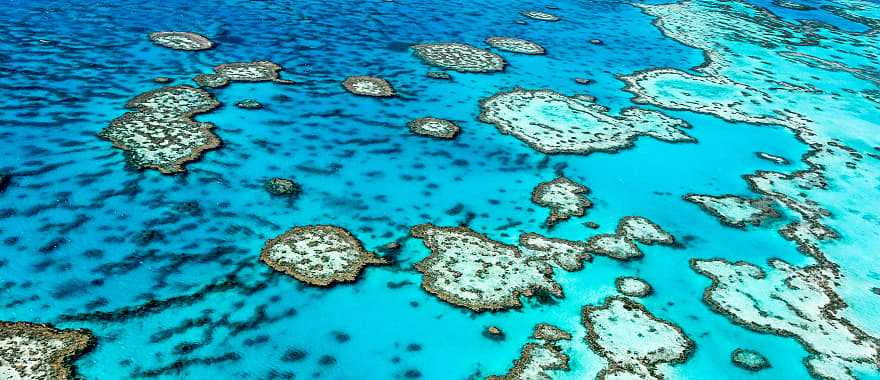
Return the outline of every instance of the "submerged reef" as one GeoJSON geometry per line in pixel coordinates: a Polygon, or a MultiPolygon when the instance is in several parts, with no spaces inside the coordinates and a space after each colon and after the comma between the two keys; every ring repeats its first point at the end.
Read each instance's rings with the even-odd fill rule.
{"type": "Polygon", "coordinates": [[[246,99],[236,103],[236,106],[243,109],[251,109],[249,110],[259,109],[263,108],[263,105],[259,102],[253,99],[246,99]]]}
{"type": "Polygon", "coordinates": [[[11,182],[11,175],[0,173],[0,193],[4,192],[7,189],[11,182]]]}
{"type": "Polygon", "coordinates": [[[210,49],[215,45],[207,38],[199,34],[190,32],[184,32],[164,31],[162,32],[154,32],[149,35],[150,40],[159,45],[169,48],[177,50],[196,51],[210,49]]]}
{"type": "Polygon", "coordinates": [[[350,76],[343,81],[342,84],[345,89],[351,93],[356,95],[376,97],[392,97],[396,95],[395,91],[389,82],[384,79],[370,76],[350,76]]]}
{"type": "Polygon", "coordinates": [[[202,152],[220,146],[220,141],[211,131],[213,124],[204,122],[197,122],[192,119],[194,115],[210,111],[220,105],[207,91],[187,86],[165,87],[147,92],[136,97],[127,103],[125,107],[135,109],[112,121],[110,125],[100,132],[99,136],[112,142],[114,146],[125,151],[127,161],[137,169],[152,168],[166,174],[182,172],[186,163],[200,158],[202,152]]]}
{"type": "Polygon", "coordinates": [[[599,371],[598,379],[661,379],[665,377],[658,370],[658,365],[684,363],[694,351],[695,343],[676,325],[656,317],[642,305],[626,297],[607,297],[601,306],[586,306],[583,310],[583,323],[587,329],[587,342],[593,351],[608,361],[607,367],[599,371]]]}
{"type": "Polygon", "coordinates": [[[531,296],[538,291],[544,291],[558,297],[562,297],[562,289],[552,278],[552,268],[539,260],[528,260],[517,247],[498,242],[465,227],[440,227],[429,224],[422,224],[411,229],[411,236],[422,240],[425,246],[431,251],[430,255],[416,264],[415,268],[423,274],[422,286],[426,290],[447,302],[476,311],[497,310],[521,307],[520,295],[531,296]]]}
{"type": "Polygon", "coordinates": [[[433,79],[448,80],[449,80],[453,79],[451,75],[449,73],[441,71],[430,71],[426,73],[426,76],[433,79]]]}
{"type": "Polygon", "coordinates": [[[549,21],[553,22],[561,20],[561,18],[555,15],[545,12],[541,11],[537,11],[531,10],[533,11],[525,11],[521,12],[522,15],[531,19],[542,21],[549,21]]]}
{"type": "Polygon", "coordinates": [[[535,326],[532,337],[535,341],[524,345],[519,358],[513,362],[513,366],[508,373],[502,376],[489,376],[486,380],[550,380],[552,377],[549,371],[569,371],[569,357],[564,352],[560,341],[568,341],[572,339],[571,334],[550,324],[542,323],[535,326]]]}
{"type": "Polygon", "coordinates": [[[265,190],[273,195],[280,196],[291,196],[298,195],[300,191],[299,187],[294,181],[290,179],[274,177],[267,181],[264,185],[265,190]]]}
{"type": "Polygon", "coordinates": [[[254,61],[252,62],[238,62],[223,64],[213,67],[213,74],[200,74],[192,79],[200,86],[214,88],[226,86],[231,82],[264,82],[269,81],[284,84],[290,84],[294,82],[280,78],[279,72],[284,69],[279,65],[269,61],[254,61]]]}
{"type": "Polygon", "coordinates": [[[776,164],[785,165],[789,164],[789,162],[786,158],[764,152],[757,152],[756,155],[760,158],[776,163],[776,164]]]}
{"type": "Polygon", "coordinates": [[[26,322],[0,322],[0,377],[6,379],[65,380],[74,378],[72,361],[89,351],[94,345],[95,341],[90,331],[82,329],[68,329],[60,330],[48,325],[26,322]]]}
{"type": "Polygon", "coordinates": [[[765,198],[753,199],[746,198],[734,195],[724,195],[718,196],[695,194],[687,194],[682,199],[699,205],[702,209],[718,218],[721,223],[732,227],[741,228],[745,228],[747,223],[756,226],[760,226],[765,220],[778,218],[782,215],[772,207],[772,202],[765,198]]]}
{"type": "Polygon", "coordinates": [[[586,195],[590,193],[588,188],[567,178],[561,176],[551,181],[541,183],[533,189],[531,200],[536,204],[550,209],[550,214],[544,223],[550,227],[561,221],[568,219],[572,216],[584,216],[587,208],[592,207],[592,202],[587,199],[586,195]]]}
{"type": "Polygon", "coordinates": [[[674,237],[659,226],[646,218],[637,216],[627,216],[620,220],[614,234],[602,234],[593,236],[588,240],[587,245],[589,252],[607,256],[619,260],[627,261],[642,257],[644,253],[634,244],[637,242],[648,245],[659,244],[672,246],[675,242],[674,237]]]}
{"type": "Polygon", "coordinates": [[[644,297],[650,295],[653,289],[647,282],[637,277],[628,277],[618,277],[615,281],[615,285],[617,289],[621,294],[632,297],[644,297]]]}
{"type": "Polygon", "coordinates": [[[261,260],[274,269],[289,275],[304,283],[317,286],[328,286],[334,283],[355,281],[365,266],[387,264],[387,261],[364,249],[361,242],[348,231],[339,227],[326,225],[312,225],[294,228],[275,238],[268,241],[261,252],[261,260]]]}
{"type": "Polygon", "coordinates": [[[819,266],[795,267],[781,260],[773,259],[769,261],[770,271],[745,262],[730,262],[722,259],[706,260],[693,259],[690,264],[694,270],[712,279],[712,285],[704,291],[703,300],[716,311],[736,323],[757,331],[793,337],[799,341],[811,355],[804,361],[812,375],[825,379],[854,379],[853,370],[876,367],[880,360],[880,343],[838,315],[838,310],[844,305],[842,300],[834,293],[830,270],[819,266]]]}
{"type": "Polygon", "coordinates": [[[523,39],[510,37],[499,37],[490,37],[485,40],[487,44],[495,48],[506,51],[524,54],[537,55],[545,54],[545,49],[540,45],[531,41],[523,39]]]}
{"type": "Polygon", "coordinates": [[[457,43],[431,43],[429,44],[423,44],[413,45],[412,48],[417,56],[427,63],[431,65],[462,72],[491,72],[502,71],[506,65],[506,61],[500,56],[489,51],[477,48],[467,44],[457,43]]]}
{"type": "Polygon", "coordinates": [[[412,121],[407,124],[409,130],[415,134],[443,139],[453,139],[460,131],[460,127],[455,123],[448,120],[431,117],[424,117],[412,121]]]}
{"type": "Polygon", "coordinates": [[[807,11],[816,9],[815,7],[803,4],[789,0],[773,0],[773,4],[777,6],[789,9],[796,10],[807,11]]]}
{"type": "Polygon", "coordinates": [[[608,109],[595,103],[594,98],[580,95],[568,96],[549,90],[533,90],[515,89],[507,92],[502,92],[482,101],[479,119],[484,122],[494,124],[501,133],[512,135],[540,152],[549,154],[560,153],[587,154],[600,151],[612,152],[631,147],[638,136],[645,135],[669,142],[692,142],[696,141],[678,128],[688,127],[687,123],[658,112],[635,108],[624,109],[619,116],[608,115],[608,109]]]}
{"type": "Polygon", "coordinates": [[[770,367],[771,366],[768,360],[762,355],[759,352],[747,349],[737,348],[731,354],[731,362],[738,367],[751,371],[759,371],[770,367]]]}

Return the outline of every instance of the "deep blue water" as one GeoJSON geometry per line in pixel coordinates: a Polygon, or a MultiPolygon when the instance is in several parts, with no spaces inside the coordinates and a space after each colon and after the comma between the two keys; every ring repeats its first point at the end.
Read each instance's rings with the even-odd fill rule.
{"type": "MultiPolygon", "coordinates": [[[[505,373],[538,322],[550,322],[574,333],[569,372],[557,372],[558,378],[593,378],[604,363],[585,343],[580,309],[615,294],[614,278],[636,274],[655,287],[655,294],[641,301],[657,316],[679,325],[698,345],[692,358],[667,372],[673,378],[809,378],[802,361],[808,352],[793,339],[748,330],[711,311],[700,299],[710,280],[690,270],[688,259],[716,257],[762,263],[774,256],[799,266],[812,261],[776,233],[776,224],[742,230],[727,227],[680,197],[687,193],[751,195],[741,176],[760,170],[797,171],[808,148],[783,127],[730,123],[709,115],[644,106],[690,122],[697,144],[672,144],[644,137],[632,148],[613,154],[545,155],[477,120],[480,100],[512,87],[547,88],[566,94],[587,93],[615,112],[633,105],[618,76],[656,67],[691,68],[703,62],[703,53],[664,36],[647,15],[624,1],[557,1],[550,3],[519,1],[235,1],[104,1],[5,1],[0,26],[0,172],[12,173],[11,185],[0,196],[0,320],[46,322],[65,328],[89,328],[98,339],[95,349],[76,361],[77,371],[85,379],[160,378],[269,379],[288,374],[329,379],[396,378],[456,379],[505,373]],[[542,231],[547,211],[530,202],[532,187],[561,173],[591,188],[588,216],[560,224],[548,235],[582,241],[595,233],[581,224],[589,219],[607,233],[625,215],[645,215],[684,242],[682,247],[644,246],[645,258],[627,264],[599,256],[581,272],[556,274],[566,296],[549,305],[526,300],[523,310],[475,314],[441,301],[420,288],[421,276],[411,266],[429,253],[419,240],[406,240],[394,266],[368,268],[359,281],[326,289],[308,287],[261,264],[258,255],[265,241],[296,225],[333,224],[353,231],[369,250],[406,237],[411,226],[423,223],[454,226],[463,222],[497,240],[513,244],[521,232],[542,231]],[[127,167],[123,153],[95,135],[124,112],[127,99],[160,86],[152,78],[163,75],[182,85],[220,63],[266,59],[284,66],[283,76],[297,84],[239,83],[210,91],[224,106],[197,119],[212,122],[223,144],[175,176],[127,167]],[[484,39],[497,34],[536,41],[548,50],[542,57],[500,52],[510,65],[503,73],[454,73],[452,82],[427,78],[428,67],[407,48],[422,42],[462,42],[485,48],[484,39]],[[196,31],[217,43],[216,48],[199,52],[176,51],[151,44],[146,34],[163,30],[196,31]],[[393,83],[400,96],[389,99],[357,98],[339,85],[349,75],[378,75],[393,83]],[[427,115],[455,120],[463,130],[454,142],[429,139],[408,133],[406,122],[427,115]],[[758,348],[774,366],[754,375],[731,365],[728,355],[736,347],[758,348]],[[292,177],[303,187],[295,200],[269,196],[262,186],[271,177],[292,177]],[[515,23],[527,9],[541,9],[561,16],[563,21],[515,23]],[[480,334],[490,324],[503,328],[507,339],[497,343],[480,334]],[[793,163],[784,167],[754,156],[759,150],[786,157],[793,163]],[[250,97],[266,105],[263,110],[242,110],[233,104],[250,97]],[[308,353],[301,361],[284,361],[283,353],[294,348],[308,353]],[[147,230],[159,237],[145,242],[137,237],[147,230]],[[574,81],[578,76],[596,81],[587,87],[574,81]]],[[[821,10],[796,12],[756,0],[786,20],[813,19],[857,32],[868,28],[821,10]]],[[[860,247],[866,255],[877,245],[860,247]]]]}

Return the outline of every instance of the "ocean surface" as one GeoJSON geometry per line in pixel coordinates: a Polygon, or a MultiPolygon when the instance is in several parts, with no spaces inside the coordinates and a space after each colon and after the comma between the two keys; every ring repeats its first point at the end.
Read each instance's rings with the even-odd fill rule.
{"type": "MultiPolygon", "coordinates": [[[[706,9],[728,9],[714,30],[676,30],[693,38],[739,41],[718,49],[720,56],[757,58],[737,61],[717,74],[756,88],[772,79],[813,89],[778,95],[766,114],[784,108],[814,121],[813,134],[853,149],[860,157],[857,171],[822,163],[827,186],[802,191],[828,213],[820,218],[837,236],[817,241],[822,255],[805,253],[804,247],[778,232],[800,216],[776,200],[781,217],[735,229],[682,197],[690,193],[760,198],[743,176],[764,172],[794,173],[814,167],[803,159],[813,148],[784,124],[721,116],[707,107],[748,108],[748,98],[696,86],[677,88],[659,80],[646,87],[651,100],[639,100],[622,78],[653,69],[668,68],[696,75],[708,60],[704,49],[666,32],[657,16],[626,1],[379,1],[61,1],[5,0],[0,23],[0,170],[10,179],[0,198],[0,320],[37,322],[92,331],[96,344],[72,363],[82,379],[158,378],[163,379],[464,379],[506,374],[538,323],[550,323],[574,335],[565,348],[570,369],[550,372],[558,379],[595,378],[607,361],[588,344],[582,309],[616,295],[615,278],[635,275],[652,285],[654,293],[637,301],[658,318],[678,326],[696,345],[685,362],[661,366],[660,377],[690,379],[796,379],[813,377],[804,362],[812,350],[794,337],[749,327],[703,301],[712,280],[692,269],[691,258],[745,261],[766,269],[772,257],[798,267],[824,264],[838,272],[831,290],[847,305],[830,312],[876,340],[880,332],[880,238],[880,88],[880,4],[870,1],[802,1],[812,9],[799,10],[762,0],[693,1],[706,9]],[[421,287],[423,275],[412,267],[431,252],[408,232],[414,225],[465,226],[494,240],[513,245],[524,231],[581,242],[598,233],[613,232],[620,217],[645,216],[677,238],[676,246],[640,245],[644,258],[625,262],[598,255],[580,271],[554,273],[565,297],[522,297],[523,308],[477,313],[441,300],[421,287]],[[191,79],[222,63],[268,60],[282,66],[281,76],[294,84],[237,82],[207,90],[222,106],[195,119],[212,124],[221,144],[173,175],[131,166],[124,151],[98,136],[136,95],[162,87],[153,78],[168,77],[177,85],[197,86],[191,79]],[[518,87],[592,96],[614,116],[632,105],[686,121],[695,143],[669,143],[642,135],[627,149],[586,154],[544,154],[479,119],[481,100],[518,87]],[[293,227],[317,224],[341,226],[393,264],[367,267],[355,282],[326,287],[309,286],[266,265],[259,259],[264,243],[293,227]],[[442,71],[413,55],[412,44],[454,41],[497,52],[510,64],[501,72],[483,73],[449,72],[451,81],[426,77],[428,71],[442,71]],[[533,188],[562,174],[590,189],[588,213],[546,228],[548,210],[531,202],[533,188]],[[812,27],[818,44],[802,41],[793,48],[824,60],[788,59],[779,54],[780,44],[735,26],[771,14],[777,33],[812,27]],[[154,44],[147,35],[159,31],[190,31],[209,38],[216,46],[204,51],[179,51],[154,44]],[[397,97],[379,98],[352,95],[340,85],[346,76],[378,76],[393,84],[397,97]],[[462,130],[452,141],[411,134],[406,123],[426,115],[454,121],[462,130]],[[532,40],[547,49],[543,56],[493,50],[483,41],[493,35],[532,40]],[[736,347],[758,351],[773,365],[755,373],[730,362],[736,347]],[[272,196],[263,186],[272,177],[291,178],[302,188],[297,197],[272,196]],[[520,14],[532,9],[560,16],[556,23],[530,19],[520,14]],[[865,40],[839,49],[831,32],[865,40]],[[264,106],[254,111],[234,106],[247,98],[264,106]],[[486,338],[488,325],[504,330],[502,340],[486,338]],[[760,158],[757,151],[787,158],[787,165],[760,158]],[[401,250],[387,253],[379,248],[397,240],[401,250]]],[[[880,364],[875,360],[850,373],[858,379],[880,378],[880,364]]],[[[679,12],[703,12],[696,4],[679,12]]]]}

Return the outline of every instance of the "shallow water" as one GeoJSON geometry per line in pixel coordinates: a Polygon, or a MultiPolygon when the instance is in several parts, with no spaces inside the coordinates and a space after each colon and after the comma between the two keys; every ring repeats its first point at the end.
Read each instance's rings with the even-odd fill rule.
{"type": "MultiPolygon", "coordinates": [[[[669,143],[641,136],[629,150],[585,155],[546,155],[478,120],[480,100],[516,87],[590,95],[614,114],[635,105],[618,76],[666,66],[686,71],[703,63],[704,53],[663,35],[648,14],[625,2],[611,1],[540,3],[515,1],[473,2],[379,1],[275,2],[232,0],[195,2],[8,1],[0,20],[0,137],[0,171],[12,174],[10,186],[0,194],[0,320],[50,323],[61,328],[89,328],[97,338],[96,348],[75,361],[77,373],[86,379],[143,378],[403,378],[456,379],[506,373],[537,323],[548,322],[572,333],[569,371],[552,372],[557,378],[593,378],[606,364],[586,343],[580,308],[616,294],[614,278],[633,274],[651,283],[655,293],[640,301],[657,317],[678,325],[697,345],[687,362],[662,369],[669,378],[809,378],[803,360],[809,352],[794,339],[750,330],[711,310],[700,298],[711,282],[688,267],[690,258],[740,259],[762,266],[772,257],[800,266],[816,262],[776,233],[791,217],[742,230],[728,227],[681,196],[690,193],[756,196],[741,176],[763,170],[790,173],[808,167],[800,159],[810,148],[782,126],[727,121],[698,112],[639,105],[687,121],[696,143],[669,143]],[[609,232],[627,215],[645,216],[675,236],[680,246],[640,246],[646,256],[639,261],[621,262],[598,256],[581,271],[554,274],[566,296],[546,304],[525,298],[523,309],[477,314],[442,301],[419,287],[423,277],[412,266],[430,253],[418,239],[407,239],[410,227],[423,223],[449,226],[463,223],[495,240],[513,245],[522,231],[581,241],[597,233],[582,222],[598,222],[598,232],[609,232]],[[126,100],[161,86],[152,79],[164,75],[180,85],[222,63],[268,59],[284,67],[281,77],[297,83],[237,83],[209,91],[223,106],[195,119],[214,123],[222,144],[175,176],[129,167],[122,152],[96,134],[125,112],[126,100]],[[397,239],[404,243],[392,266],[366,268],[359,281],[327,288],[308,287],[258,261],[264,243],[292,226],[332,223],[353,232],[370,251],[397,239]],[[452,81],[427,78],[429,67],[412,54],[409,45],[428,42],[462,42],[486,49],[483,39],[496,35],[519,37],[540,43],[548,54],[533,56],[498,51],[510,65],[499,73],[452,73],[452,81]],[[561,174],[589,187],[592,204],[586,216],[569,220],[548,231],[543,224],[549,211],[530,202],[532,188],[561,174]],[[164,30],[194,31],[210,38],[217,47],[199,52],[176,51],[153,44],[146,34],[164,30]],[[392,82],[399,96],[382,100],[348,94],[339,83],[350,75],[374,75],[392,82]],[[427,115],[455,121],[463,131],[449,142],[410,134],[405,123],[427,115]],[[759,350],[773,366],[753,374],[731,364],[729,355],[737,347],[759,350]],[[262,186],[271,177],[293,178],[303,189],[297,198],[272,197],[262,186]],[[527,20],[519,10],[540,9],[561,16],[559,23],[527,20]],[[481,334],[489,325],[499,326],[507,337],[498,343],[481,334]],[[248,111],[234,105],[242,99],[257,99],[266,108],[248,111]],[[781,156],[792,162],[783,166],[757,157],[756,151],[781,156]],[[305,351],[305,356],[293,361],[291,350],[305,351]],[[590,78],[594,84],[579,85],[574,78],[590,78]]],[[[833,185],[810,196],[833,214],[825,220],[841,237],[822,246],[844,275],[839,293],[851,307],[842,312],[859,328],[878,337],[878,275],[872,253],[877,248],[877,159],[868,157],[859,164],[873,173],[851,187],[844,174],[826,173],[833,185]]],[[[880,127],[880,105],[860,99],[861,117],[855,137],[844,126],[829,134],[866,155],[878,144],[874,128],[880,127]]],[[[821,9],[797,11],[754,0],[788,22],[811,19],[856,33],[871,28],[821,9]]],[[[877,90],[879,81],[830,70],[813,83],[845,100],[856,94],[838,89],[877,90]]],[[[870,74],[880,71],[877,55],[848,62],[870,74]]],[[[818,104],[794,96],[785,107],[806,112],[818,104]]],[[[771,48],[742,43],[742,55],[767,55],[771,48]]],[[[660,97],[684,96],[671,87],[657,89],[660,97]]],[[[815,71],[774,73],[782,80],[815,71]]],[[[700,96],[732,98],[721,90],[700,96]]],[[[876,371],[856,374],[861,378],[880,378],[876,371]]]]}

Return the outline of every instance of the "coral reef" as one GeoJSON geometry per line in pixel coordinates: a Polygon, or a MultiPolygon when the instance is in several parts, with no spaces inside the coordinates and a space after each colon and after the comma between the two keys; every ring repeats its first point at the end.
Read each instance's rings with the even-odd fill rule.
{"type": "Polygon", "coordinates": [[[777,218],[781,216],[772,206],[771,202],[765,198],[753,199],[746,198],[734,195],[724,195],[718,196],[695,194],[687,194],[682,199],[699,205],[702,209],[718,218],[721,223],[732,227],[741,228],[745,228],[746,224],[757,226],[761,225],[765,220],[777,218]]]}
{"type": "Polygon", "coordinates": [[[416,134],[420,135],[433,137],[441,139],[453,139],[460,131],[460,127],[455,123],[448,120],[431,117],[424,117],[412,121],[407,124],[409,130],[416,134]]]}
{"type": "Polygon", "coordinates": [[[511,37],[500,37],[496,36],[494,37],[490,37],[485,40],[487,44],[495,48],[506,51],[524,54],[537,55],[545,54],[545,49],[537,43],[523,39],[511,37]]]}
{"type": "Polygon", "coordinates": [[[196,51],[210,49],[215,45],[209,39],[196,33],[186,32],[162,31],[164,32],[154,32],[149,35],[150,40],[159,45],[169,48],[177,50],[196,51]]]}
{"type": "Polygon", "coordinates": [[[213,73],[209,74],[200,74],[192,79],[198,84],[203,87],[209,87],[214,88],[226,86],[231,82],[264,82],[269,81],[282,84],[290,84],[294,82],[280,78],[279,72],[284,69],[279,65],[269,61],[253,61],[251,62],[238,62],[223,64],[217,66],[213,68],[213,73]]]}
{"type": "Polygon", "coordinates": [[[339,227],[326,225],[312,225],[294,228],[275,238],[268,241],[261,252],[261,260],[274,269],[289,275],[304,283],[317,286],[328,286],[336,283],[354,281],[366,265],[387,265],[387,261],[364,249],[361,242],[349,232],[339,227]]]}
{"type": "Polygon", "coordinates": [[[555,15],[545,12],[541,11],[537,11],[531,10],[533,11],[525,11],[521,12],[522,15],[531,19],[541,21],[548,21],[553,22],[561,20],[561,18],[555,15]]]}
{"type": "Polygon", "coordinates": [[[534,203],[544,207],[548,208],[552,211],[544,223],[550,228],[557,223],[573,216],[584,216],[587,208],[591,207],[592,203],[585,196],[590,193],[588,188],[566,177],[559,177],[551,181],[541,183],[533,189],[531,198],[534,203]]]}
{"type": "Polygon", "coordinates": [[[583,310],[583,322],[587,330],[587,342],[593,351],[607,360],[608,364],[598,375],[598,379],[661,379],[665,377],[658,371],[658,365],[665,364],[684,363],[696,348],[693,342],[678,326],[653,316],[643,305],[624,297],[608,297],[601,306],[586,306],[583,310]]]}
{"type": "Polygon", "coordinates": [[[696,141],[678,128],[689,127],[684,121],[672,118],[658,112],[635,108],[627,108],[618,116],[610,116],[606,108],[595,103],[593,98],[585,96],[568,96],[549,90],[533,90],[516,89],[499,93],[481,102],[480,120],[494,125],[501,133],[513,135],[538,151],[549,154],[558,153],[588,154],[594,152],[614,152],[633,146],[633,141],[639,136],[645,135],[669,142],[692,142],[696,141]]]}
{"type": "Polygon", "coordinates": [[[48,325],[25,322],[0,322],[0,377],[7,379],[58,380],[74,379],[72,361],[87,352],[94,346],[95,341],[90,331],[82,329],[68,329],[60,330],[48,325]]]}
{"type": "Polygon", "coordinates": [[[342,84],[345,89],[351,93],[356,95],[376,97],[392,97],[396,95],[395,91],[389,82],[384,79],[370,76],[350,76],[343,81],[342,84]]]}
{"type": "Polygon", "coordinates": [[[263,105],[257,101],[253,99],[246,99],[236,103],[236,106],[243,109],[250,109],[250,110],[263,108],[263,105]]]}
{"type": "Polygon", "coordinates": [[[420,239],[432,253],[416,264],[415,268],[424,275],[422,285],[425,290],[450,303],[476,311],[497,310],[521,307],[520,295],[531,296],[537,291],[544,291],[556,296],[562,296],[562,290],[552,279],[552,268],[539,260],[528,260],[517,247],[504,244],[490,239],[465,227],[440,227],[429,224],[422,224],[411,229],[411,236],[420,239]]]}
{"type": "Polygon", "coordinates": [[[535,326],[532,338],[537,342],[526,343],[523,347],[519,358],[513,362],[513,366],[508,373],[502,376],[489,376],[486,380],[551,380],[551,371],[569,371],[569,357],[564,352],[560,342],[571,340],[571,334],[549,324],[543,323],[535,326]]]}
{"type": "Polygon", "coordinates": [[[299,187],[293,180],[284,178],[280,178],[276,177],[269,180],[263,185],[266,191],[273,195],[280,196],[289,196],[298,195],[300,191],[299,187]]]}
{"type": "Polygon", "coordinates": [[[731,362],[738,367],[751,371],[759,371],[770,367],[771,366],[768,360],[762,355],[756,351],[740,348],[736,348],[731,354],[731,362]]]}
{"type": "Polygon", "coordinates": [[[524,254],[535,260],[540,260],[553,263],[554,265],[571,272],[583,269],[583,261],[592,261],[592,256],[589,254],[587,245],[581,242],[572,241],[547,237],[533,233],[525,233],[520,235],[519,242],[521,248],[524,254]]]}
{"type": "Polygon", "coordinates": [[[502,71],[506,64],[505,60],[500,56],[494,53],[465,44],[459,43],[432,43],[428,44],[423,44],[413,45],[412,48],[417,56],[427,63],[431,65],[462,72],[489,72],[502,71]]]}
{"type": "Polygon", "coordinates": [[[745,262],[731,262],[721,259],[706,260],[692,259],[691,266],[694,270],[712,279],[712,285],[704,291],[703,300],[717,312],[727,317],[736,323],[757,331],[793,337],[799,341],[811,355],[805,362],[813,376],[825,379],[853,379],[852,370],[876,367],[880,362],[880,343],[838,315],[836,311],[844,305],[834,292],[830,280],[834,276],[830,269],[817,266],[798,268],[778,259],[771,259],[769,271],[745,262]]]}
{"type": "Polygon", "coordinates": [[[588,240],[587,245],[589,252],[606,256],[620,260],[634,260],[644,255],[634,242],[650,245],[654,244],[671,245],[675,243],[674,237],[657,225],[646,218],[637,216],[627,216],[620,220],[614,234],[602,234],[593,236],[588,240]]]}
{"type": "Polygon", "coordinates": [[[653,289],[647,282],[637,277],[628,277],[618,277],[615,281],[615,285],[617,289],[621,294],[632,297],[645,297],[652,293],[653,289]]]}
{"type": "Polygon", "coordinates": [[[125,107],[135,109],[112,121],[109,126],[100,132],[99,136],[113,142],[114,146],[125,151],[127,161],[134,167],[139,169],[148,168],[156,169],[165,174],[183,172],[185,163],[199,159],[202,152],[220,146],[220,141],[210,130],[215,126],[211,123],[197,122],[192,119],[194,115],[210,111],[220,105],[208,92],[187,86],[165,87],[139,95],[127,103],[125,107]]]}

